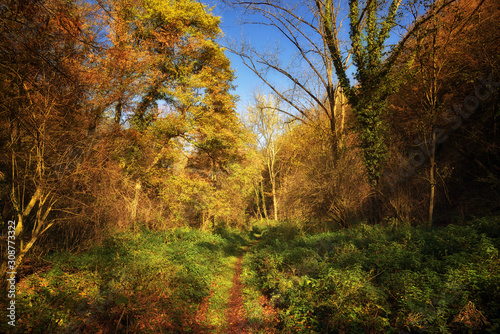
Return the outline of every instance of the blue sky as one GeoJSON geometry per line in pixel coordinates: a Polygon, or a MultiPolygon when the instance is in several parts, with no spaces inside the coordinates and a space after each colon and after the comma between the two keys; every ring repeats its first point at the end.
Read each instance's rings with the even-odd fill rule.
{"type": "MultiPolygon", "coordinates": [[[[242,14],[239,10],[230,8],[219,1],[215,0],[199,0],[210,8],[215,6],[212,11],[213,15],[221,17],[221,21],[220,28],[225,36],[219,41],[224,47],[226,38],[240,41],[243,35],[253,44],[260,46],[266,45],[261,42],[270,42],[279,40],[280,36],[269,29],[266,30],[261,27],[253,25],[242,25],[237,22],[242,18],[242,14]]],[[[262,81],[249,69],[245,66],[239,57],[228,51],[225,52],[231,61],[232,70],[235,70],[237,77],[235,81],[236,89],[235,94],[239,96],[239,100],[237,110],[240,113],[244,113],[247,105],[251,102],[253,91],[259,87],[264,87],[262,81]]]]}
{"type": "MultiPolygon", "coordinates": [[[[275,46],[279,45],[280,51],[280,57],[287,66],[288,60],[292,58],[296,51],[295,47],[288,45],[283,36],[276,28],[253,24],[247,24],[243,25],[238,22],[249,17],[241,11],[240,7],[232,8],[217,0],[198,0],[210,8],[214,7],[212,10],[212,14],[221,18],[220,28],[225,36],[218,41],[225,47],[227,39],[241,41],[243,36],[247,42],[256,48],[259,52],[274,49],[275,46]]],[[[237,110],[240,114],[244,114],[247,106],[253,101],[253,92],[257,89],[268,94],[270,90],[260,78],[249,69],[244,64],[240,57],[226,50],[226,54],[230,59],[232,68],[236,73],[237,78],[235,81],[236,89],[234,93],[239,96],[239,101],[237,106],[237,110]]],[[[290,81],[276,74],[270,72],[266,78],[282,88],[290,86],[290,81]]],[[[301,15],[305,16],[310,15],[310,13],[304,11],[301,15]]]]}
{"type": "MultiPolygon", "coordinates": [[[[238,21],[244,18],[241,9],[237,8],[231,8],[217,0],[199,0],[210,8],[214,7],[211,14],[221,17],[221,21],[220,28],[225,36],[219,41],[222,46],[226,45],[226,39],[241,41],[242,36],[254,46],[260,50],[278,45],[285,47],[284,56],[290,56],[293,52],[287,52],[286,45],[282,40],[282,35],[275,29],[258,25],[241,25],[238,21]]],[[[251,103],[254,90],[258,88],[265,92],[270,91],[265,85],[251,70],[247,68],[239,57],[226,50],[226,55],[230,58],[233,70],[235,70],[237,78],[235,81],[236,89],[234,93],[239,96],[239,101],[237,106],[237,110],[240,114],[244,114],[247,105],[251,103]]],[[[399,38],[394,32],[389,39],[388,43],[396,43],[399,38]]],[[[270,78],[279,83],[288,84],[289,82],[277,76],[270,78]]],[[[348,40],[348,35],[343,29],[340,36],[341,40],[348,40]]],[[[348,20],[342,22],[345,30],[348,26],[348,20]]],[[[348,71],[352,74],[353,68],[351,67],[348,71]]],[[[307,13],[302,14],[307,16],[307,13]]]]}

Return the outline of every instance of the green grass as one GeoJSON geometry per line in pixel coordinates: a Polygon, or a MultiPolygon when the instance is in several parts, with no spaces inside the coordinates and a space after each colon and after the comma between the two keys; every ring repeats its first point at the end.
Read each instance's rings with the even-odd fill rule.
{"type": "MultiPolygon", "coordinates": [[[[224,229],[209,233],[187,228],[164,232],[143,231],[139,234],[125,233],[114,235],[101,244],[82,254],[62,252],[49,255],[45,260],[51,263],[51,268],[45,272],[29,275],[18,284],[16,333],[63,333],[79,331],[90,332],[109,332],[172,333],[180,331],[197,333],[210,332],[214,324],[220,322],[212,317],[206,322],[197,320],[196,316],[201,302],[210,296],[212,285],[222,275],[227,275],[240,248],[246,244],[246,240],[240,232],[224,229]]],[[[214,299],[215,307],[222,307],[222,296],[214,299]]],[[[0,327],[0,331],[7,331],[5,327],[0,327]]]]}
{"type": "Polygon", "coordinates": [[[221,272],[214,281],[213,288],[213,294],[210,299],[206,317],[207,321],[213,328],[213,333],[222,333],[227,326],[226,311],[230,296],[232,285],[232,281],[234,274],[234,270],[237,257],[231,256],[221,270],[221,272]]]}
{"type": "Polygon", "coordinates": [[[269,313],[263,304],[265,297],[258,287],[258,277],[252,269],[251,257],[247,254],[243,257],[243,262],[241,279],[243,286],[243,292],[244,308],[249,327],[247,329],[249,333],[259,333],[264,334],[273,333],[275,330],[276,321],[274,313],[269,313]]]}

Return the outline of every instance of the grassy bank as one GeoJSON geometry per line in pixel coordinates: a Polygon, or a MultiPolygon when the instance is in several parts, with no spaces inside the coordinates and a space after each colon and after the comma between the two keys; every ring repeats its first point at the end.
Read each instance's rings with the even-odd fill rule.
{"type": "Polygon", "coordinates": [[[352,229],[320,234],[306,234],[295,224],[281,224],[264,231],[261,242],[254,247],[247,256],[254,282],[272,301],[279,310],[278,331],[285,333],[422,333],[453,333],[486,332],[497,333],[500,329],[500,263],[498,251],[500,244],[500,216],[479,219],[463,226],[449,226],[430,230],[412,227],[390,227],[362,225],[352,229]]]}
{"type": "MultiPolygon", "coordinates": [[[[50,255],[42,261],[46,264],[44,272],[39,271],[25,278],[18,284],[17,307],[17,321],[13,333],[73,333],[77,332],[104,333],[164,333],[185,332],[200,333],[213,331],[218,319],[209,318],[213,308],[208,304],[208,310],[200,310],[200,304],[210,298],[212,288],[219,276],[228,276],[225,272],[247,241],[242,233],[231,230],[220,230],[214,234],[192,229],[178,229],[167,232],[156,232],[144,231],[138,234],[122,233],[109,238],[102,244],[82,254],[75,254],[63,252],[50,255]]],[[[0,332],[11,331],[2,320],[0,332]]]]}

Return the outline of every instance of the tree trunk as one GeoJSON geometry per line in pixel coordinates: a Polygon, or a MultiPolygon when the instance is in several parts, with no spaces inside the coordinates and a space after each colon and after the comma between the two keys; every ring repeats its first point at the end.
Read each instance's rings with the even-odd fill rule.
{"type": "Polygon", "coordinates": [[[370,216],[368,220],[370,224],[377,224],[381,222],[382,220],[382,216],[383,200],[381,197],[381,193],[379,189],[379,184],[378,179],[373,186],[373,188],[374,192],[371,194],[369,198],[370,200],[369,204],[370,208],[370,216]]]}
{"type": "Polygon", "coordinates": [[[339,100],[341,113],[340,130],[340,134],[341,144],[343,140],[344,129],[345,119],[345,112],[344,97],[342,92],[340,89],[339,96],[339,100]]]}
{"type": "Polygon", "coordinates": [[[333,89],[333,87],[329,83],[327,95],[328,94],[330,113],[329,117],[330,123],[330,130],[332,150],[333,157],[335,161],[338,151],[338,140],[337,117],[337,107],[336,100],[337,94],[337,89],[333,89]]]}
{"type": "Polygon", "coordinates": [[[268,221],[268,215],[267,211],[265,195],[263,186],[263,182],[261,181],[260,180],[260,185],[262,198],[263,208],[264,216],[266,220],[267,223],[268,221]]]}
{"type": "Polygon", "coordinates": [[[11,198],[14,208],[17,213],[18,219],[15,231],[15,237],[20,238],[24,232],[24,228],[23,221],[24,223],[24,218],[28,216],[33,208],[40,199],[42,195],[41,187],[37,187],[36,191],[32,196],[29,203],[23,210],[20,206],[16,196],[14,188],[12,189],[11,198]]]}
{"type": "MultiPolygon", "coordinates": [[[[433,221],[434,204],[435,196],[435,158],[436,136],[434,129],[431,127],[430,167],[429,176],[430,188],[429,201],[428,224],[427,222],[428,228],[432,227],[433,221]]],[[[434,117],[436,112],[437,106],[437,70],[436,47],[436,40],[437,30],[433,33],[432,46],[432,69],[431,76],[432,74],[430,101],[431,110],[431,114],[432,118],[434,117]]],[[[437,19],[434,13],[433,22],[434,29],[437,29],[437,19]]],[[[435,10],[434,4],[432,8],[433,14],[435,10]]]]}
{"type": "MultiPolygon", "coordinates": [[[[49,214],[52,210],[54,203],[51,199],[50,193],[42,197],[40,188],[36,188],[38,189],[32,197],[32,199],[23,213],[18,215],[18,219],[23,220],[29,213],[35,204],[38,203],[35,224],[29,241],[25,246],[22,239],[23,229],[22,225],[17,224],[15,231],[15,242],[19,242],[18,251],[16,255],[14,271],[13,269],[8,272],[17,272],[24,258],[41,235],[42,236],[54,223],[53,221],[45,226],[49,214]],[[49,200],[49,205],[45,208],[45,203],[49,200]]],[[[3,263],[0,269],[0,277],[4,278],[7,272],[7,263],[3,263]]]]}
{"type": "Polygon", "coordinates": [[[257,186],[254,186],[255,196],[256,194],[257,211],[257,215],[259,218],[260,221],[261,219],[262,221],[263,217],[260,206],[260,200],[259,191],[257,186]]]}
{"type": "Polygon", "coordinates": [[[19,248],[19,253],[16,257],[15,262],[15,266],[14,270],[7,270],[7,262],[3,263],[1,268],[0,271],[0,277],[4,278],[8,271],[9,272],[17,272],[17,271],[26,255],[30,250],[40,236],[54,224],[52,223],[51,223],[46,226],[44,230],[33,235],[28,243],[23,248],[22,244],[19,248]]]}
{"type": "Polygon", "coordinates": [[[120,122],[122,115],[122,99],[121,96],[118,100],[117,104],[115,108],[114,122],[118,125],[120,122]]]}
{"type": "Polygon", "coordinates": [[[272,182],[272,190],[273,202],[274,216],[274,220],[277,221],[278,219],[278,205],[276,195],[276,182],[274,176],[272,182]]]}
{"type": "Polygon", "coordinates": [[[436,139],[436,135],[434,131],[432,131],[431,141],[430,146],[431,144],[430,153],[430,168],[429,172],[430,192],[429,201],[428,222],[428,228],[432,227],[433,221],[434,204],[435,198],[435,155],[436,139]]]}

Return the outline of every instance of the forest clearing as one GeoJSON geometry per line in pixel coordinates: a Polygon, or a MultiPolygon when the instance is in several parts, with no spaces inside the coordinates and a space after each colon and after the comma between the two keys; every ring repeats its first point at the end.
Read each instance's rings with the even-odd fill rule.
{"type": "Polygon", "coordinates": [[[497,253],[500,242],[499,216],[477,219],[465,225],[453,225],[433,229],[393,226],[372,226],[364,224],[335,232],[321,232],[291,223],[258,224],[248,231],[220,229],[212,233],[183,228],[162,232],[143,231],[119,234],[80,254],[68,252],[55,253],[39,261],[27,262],[20,274],[22,278],[18,286],[17,307],[20,311],[14,333],[88,333],[313,333],[424,332],[429,333],[496,332],[500,325],[498,317],[500,310],[500,261],[497,253]]]}

